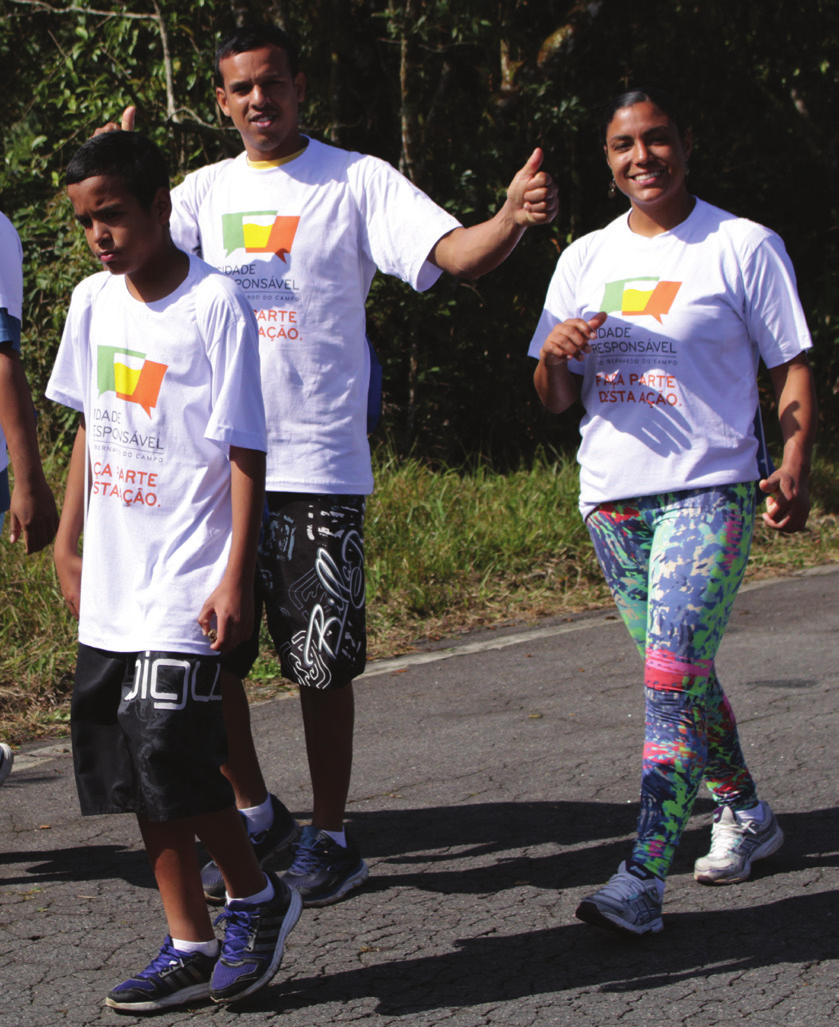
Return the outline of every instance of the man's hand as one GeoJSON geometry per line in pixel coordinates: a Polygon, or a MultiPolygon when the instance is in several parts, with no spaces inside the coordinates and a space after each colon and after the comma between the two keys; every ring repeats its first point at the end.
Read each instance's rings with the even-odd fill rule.
{"type": "Polygon", "coordinates": [[[524,166],[515,176],[507,191],[507,199],[514,209],[514,217],[517,224],[523,227],[547,224],[554,219],[558,212],[558,200],[557,189],[550,175],[540,170],[544,157],[542,150],[537,147],[524,166]]]}
{"type": "Polygon", "coordinates": [[[94,136],[107,132],[120,130],[125,131],[134,131],[136,110],[135,106],[127,106],[124,111],[121,118],[121,123],[110,122],[94,131],[94,136]]]}

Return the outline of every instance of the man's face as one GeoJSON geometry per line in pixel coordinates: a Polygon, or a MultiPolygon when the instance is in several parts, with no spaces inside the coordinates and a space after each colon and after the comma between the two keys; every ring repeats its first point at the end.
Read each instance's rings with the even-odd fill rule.
{"type": "Polygon", "coordinates": [[[168,243],[168,223],[171,206],[168,189],[160,189],[147,210],[127,188],[121,177],[114,175],[90,177],[68,187],[68,195],[72,203],[77,221],[83,227],[90,249],[104,267],[113,274],[142,275],[155,270],[159,262],[159,255],[168,243]]]}
{"type": "Polygon", "coordinates": [[[222,60],[219,65],[224,84],[216,89],[217,100],[223,112],[230,117],[241,135],[249,159],[257,161],[274,160],[288,156],[301,148],[298,120],[298,107],[305,97],[305,78],[301,72],[292,79],[285,51],[272,44],[255,50],[233,55],[222,60]]]}

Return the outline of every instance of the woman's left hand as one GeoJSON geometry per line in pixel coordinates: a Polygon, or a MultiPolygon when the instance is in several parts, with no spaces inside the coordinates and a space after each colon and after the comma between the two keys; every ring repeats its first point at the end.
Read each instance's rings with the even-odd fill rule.
{"type": "Polygon", "coordinates": [[[809,491],[806,473],[798,479],[782,466],[766,479],[761,480],[759,484],[762,491],[768,494],[765,511],[762,516],[765,524],[771,528],[786,533],[792,533],[803,530],[806,525],[810,508],[809,491]]]}

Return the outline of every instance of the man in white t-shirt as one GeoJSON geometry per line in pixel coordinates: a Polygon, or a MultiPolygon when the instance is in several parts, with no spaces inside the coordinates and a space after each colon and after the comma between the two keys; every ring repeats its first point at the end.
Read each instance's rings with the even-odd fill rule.
{"type": "MultiPolygon", "coordinates": [[[[306,88],[292,41],[278,28],[263,26],[242,29],[221,45],[216,57],[216,97],[242,136],[245,153],[193,173],[173,192],[172,234],[182,248],[199,254],[243,287],[257,316],[268,433],[267,513],[260,550],[261,595],[284,674],[299,683],[313,793],[312,827],[306,827],[285,880],[301,893],[305,906],[334,903],[367,877],[367,867],[343,827],[351,771],[354,709],[352,679],[364,670],[366,647],[363,556],[364,501],[374,486],[365,426],[370,359],[365,337],[365,301],[376,269],[398,276],[419,291],[429,288],[443,271],[474,280],[508,257],[528,226],[550,223],[557,210],[556,189],[540,167],[543,153],[537,149],[509,186],[506,203],[491,220],[466,229],[384,161],[325,145],[300,134],[298,113],[306,88]]],[[[266,790],[254,752],[241,677],[247,675],[259,645],[255,635],[249,648],[226,660],[225,708],[230,744],[228,773],[260,858],[293,842],[299,828],[284,806],[266,790]]],[[[203,872],[208,899],[221,901],[224,885],[212,863],[203,872]]],[[[133,109],[123,115],[123,128],[133,128],[133,109]]]]}

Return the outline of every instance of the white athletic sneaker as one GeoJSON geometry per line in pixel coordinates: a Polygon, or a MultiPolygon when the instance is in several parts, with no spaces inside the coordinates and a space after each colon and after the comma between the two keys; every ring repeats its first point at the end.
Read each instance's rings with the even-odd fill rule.
{"type": "Polygon", "coordinates": [[[661,914],[665,883],[655,876],[645,881],[628,871],[624,861],[618,871],[602,889],[583,900],[576,911],[576,917],[590,924],[623,934],[628,933],[635,935],[661,931],[663,927],[661,914]]]}
{"type": "Polygon", "coordinates": [[[710,853],[696,861],[693,874],[697,881],[707,884],[731,884],[745,881],[750,875],[752,862],[770,855],[778,850],[783,843],[784,835],[768,803],[760,802],[754,809],[736,812],[726,805],[715,810],[710,853]]]}

